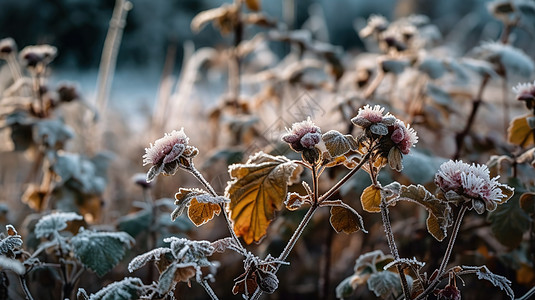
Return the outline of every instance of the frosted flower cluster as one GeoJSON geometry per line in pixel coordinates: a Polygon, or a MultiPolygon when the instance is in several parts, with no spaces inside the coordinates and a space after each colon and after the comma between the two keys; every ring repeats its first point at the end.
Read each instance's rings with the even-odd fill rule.
{"type": "Polygon", "coordinates": [[[453,192],[457,195],[463,197],[468,201],[472,201],[473,208],[481,215],[485,210],[494,211],[498,204],[504,203],[510,196],[504,194],[504,190],[513,191],[511,187],[498,182],[499,176],[490,179],[490,171],[486,165],[474,164],[470,165],[461,161],[453,161],[451,160],[441,165],[435,177],[435,182],[442,191],[447,194],[453,192]]]}
{"type": "Polygon", "coordinates": [[[386,154],[394,145],[405,155],[409,153],[411,148],[419,141],[415,130],[408,125],[407,126],[400,120],[389,113],[384,114],[384,107],[377,105],[373,107],[367,105],[362,108],[360,108],[356,117],[352,118],[352,123],[376,135],[389,137],[391,142],[386,143],[386,154]]]}
{"type": "Polygon", "coordinates": [[[290,145],[293,150],[297,152],[301,152],[307,149],[313,149],[321,140],[321,129],[317,126],[311,121],[310,117],[308,117],[307,120],[293,124],[291,129],[287,129],[288,133],[282,136],[282,140],[290,145]]]}
{"type": "Polygon", "coordinates": [[[188,160],[194,157],[198,154],[198,150],[195,147],[188,145],[189,139],[182,128],[180,131],[174,130],[170,133],[166,133],[162,138],[156,140],[154,144],[151,143],[149,148],[145,148],[145,153],[143,156],[143,165],[153,164],[153,165],[147,174],[147,182],[152,181],[158,174],[162,173],[166,175],[174,175],[179,167],[188,167],[188,160]]]}
{"type": "Polygon", "coordinates": [[[525,101],[528,108],[528,109],[532,109],[535,105],[535,82],[531,83],[530,82],[526,83],[520,83],[515,86],[512,90],[516,95],[516,99],[520,101],[525,101]]]}

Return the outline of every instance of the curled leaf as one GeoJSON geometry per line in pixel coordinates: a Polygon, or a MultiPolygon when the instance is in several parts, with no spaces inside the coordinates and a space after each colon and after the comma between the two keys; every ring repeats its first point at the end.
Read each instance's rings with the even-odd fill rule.
{"type": "Polygon", "coordinates": [[[330,219],[330,223],[337,233],[342,232],[348,234],[359,231],[361,229],[363,229],[363,223],[362,218],[355,210],[348,206],[332,206],[330,212],[331,214],[330,219]]]}
{"type": "Polygon", "coordinates": [[[230,202],[227,198],[219,196],[213,196],[204,190],[198,189],[188,189],[180,188],[178,193],[175,194],[175,204],[177,206],[170,216],[173,221],[179,216],[182,215],[185,209],[188,208],[188,218],[197,226],[203,225],[221,212],[221,207],[219,204],[230,202]]]}
{"type": "Polygon", "coordinates": [[[335,130],[330,130],[322,135],[322,139],[331,157],[337,157],[342,155],[346,153],[351,150],[354,143],[351,136],[351,139],[346,136],[335,130]]]}

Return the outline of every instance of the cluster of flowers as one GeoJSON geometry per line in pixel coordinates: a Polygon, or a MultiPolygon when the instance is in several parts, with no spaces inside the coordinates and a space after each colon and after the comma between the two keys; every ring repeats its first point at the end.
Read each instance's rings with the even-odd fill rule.
{"type": "Polygon", "coordinates": [[[451,160],[442,164],[435,177],[435,182],[440,189],[445,193],[447,199],[458,199],[460,195],[465,202],[472,202],[472,207],[481,215],[485,210],[494,211],[498,205],[506,201],[510,197],[504,194],[504,191],[513,191],[506,185],[498,182],[499,176],[490,179],[490,171],[486,165],[472,164],[470,165],[461,161],[453,161],[451,160]]]}

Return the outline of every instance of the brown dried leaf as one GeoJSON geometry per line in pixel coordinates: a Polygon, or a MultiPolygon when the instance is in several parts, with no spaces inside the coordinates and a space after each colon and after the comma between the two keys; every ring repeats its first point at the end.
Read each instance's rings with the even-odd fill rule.
{"type": "Polygon", "coordinates": [[[212,203],[202,203],[198,202],[196,198],[193,198],[190,203],[188,210],[188,216],[193,223],[197,226],[203,225],[212,219],[215,215],[219,215],[221,211],[220,205],[212,203]]]}
{"type": "Polygon", "coordinates": [[[527,115],[521,116],[516,118],[512,120],[507,131],[508,133],[508,142],[513,143],[511,144],[522,146],[526,146],[534,144],[534,140],[532,131],[534,130],[529,126],[527,118],[532,117],[534,115],[527,115]]]}
{"type": "Polygon", "coordinates": [[[330,218],[330,222],[332,226],[335,230],[338,233],[342,231],[347,234],[359,231],[362,227],[362,220],[359,214],[355,210],[344,207],[337,206],[333,206],[330,211],[331,215],[330,218]]]}
{"type": "Polygon", "coordinates": [[[266,233],[268,225],[275,217],[276,212],[281,210],[284,205],[287,193],[287,186],[298,165],[282,156],[273,156],[260,152],[253,156],[244,164],[236,164],[229,167],[229,172],[232,179],[229,183],[226,189],[226,197],[231,199],[229,207],[231,218],[234,222],[234,230],[237,235],[242,237],[247,244],[260,241],[266,233]]]}

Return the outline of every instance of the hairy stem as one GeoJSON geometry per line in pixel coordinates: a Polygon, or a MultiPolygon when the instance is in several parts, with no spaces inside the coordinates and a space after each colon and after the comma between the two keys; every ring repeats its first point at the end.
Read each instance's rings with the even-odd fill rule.
{"type": "Polygon", "coordinates": [[[26,300],[33,300],[33,298],[31,294],[27,285],[26,278],[25,280],[25,275],[20,275],[19,278],[25,297],[26,300]]]}
{"type": "MultiPolygon", "coordinates": [[[[229,231],[231,236],[238,246],[243,255],[246,251],[240,242],[238,238],[233,229],[232,223],[228,216],[226,208],[224,204],[220,202],[219,206],[221,207],[222,213],[224,217],[229,231]]],[[[191,162],[191,166],[188,170],[209,192],[212,196],[217,197],[218,195],[210,184],[203,176],[194,166],[191,162]]]]}
{"type": "MultiPolygon", "coordinates": [[[[400,258],[398,250],[395,241],[389,217],[389,214],[386,202],[382,198],[380,206],[383,224],[387,238],[388,244],[392,254],[395,260],[399,260],[400,258]]],[[[396,266],[400,277],[401,283],[402,288],[405,299],[409,300],[411,299],[409,286],[402,266],[398,263],[396,266]]]]}
{"type": "Polygon", "coordinates": [[[463,205],[460,210],[456,220],[454,224],[450,239],[448,243],[447,248],[440,266],[438,270],[435,278],[431,284],[414,300],[424,299],[427,295],[433,291],[435,287],[439,284],[442,279],[442,276],[445,270],[450,258],[462,221],[464,215],[468,209],[469,206],[463,205]]]}
{"type": "Polygon", "coordinates": [[[475,120],[476,115],[481,103],[483,102],[482,95],[486,86],[489,81],[490,77],[488,75],[483,78],[477,94],[472,103],[472,109],[467,123],[463,131],[456,135],[456,150],[455,154],[453,158],[454,160],[459,159],[461,154],[462,148],[464,144],[464,140],[470,131],[473,124],[475,120]]]}

